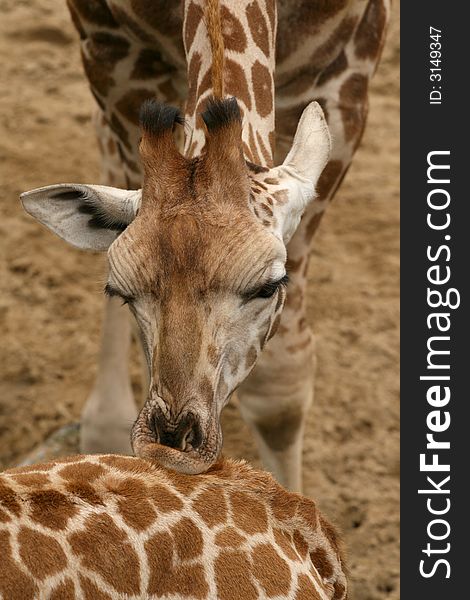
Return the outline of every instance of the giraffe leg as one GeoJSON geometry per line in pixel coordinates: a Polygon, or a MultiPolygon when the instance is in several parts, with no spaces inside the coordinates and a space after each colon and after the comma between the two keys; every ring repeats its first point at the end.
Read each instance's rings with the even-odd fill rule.
{"type": "MultiPolygon", "coordinates": [[[[255,368],[239,391],[240,406],[243,416],[252,428],[265,466],[289,489],[301,491],[301,469],[302,441],[306,416],[313,399],[315,355],[314,337],[306,320],[306,279],[311,245],[325,208],[329,204],[347,171],[362,136],[366,120],[368,104],[368,85],[379,58],[387,21],[385,17],[377,23],[375,53],[357,52],[357,45],[360,40],[361,22],[356,32],[344,46],[338,49],[338,58],[320,73],[314,67],[311,87],[305,88],[305,72],[301,71],[298,76],[303,92],[299,94],[294,81],[289,81],[285,89],[276,89],[278,142],[278,162],[289,147],[300,115],[308,102],[316,98],[323,107],[332,135],[333,145],[331,157],[319,181],[317,188],[318,197],[305,214],[297,231],[288,246],[287,270],[290,278],[286,303],[278,332],[268,344],[255,368]]],[[[375,13],[367,9],[363,18],[372,26],[370,20],[375,13]]]]}
{"type": "MultiPolygon", "coordinates": [[[[175,85],[184,91],[184,60],[182,72],[175,64],[184,51],[171,41],[164,54],[159,46],[160,34],[154,30],[150,32],[147,24],[126,13],[126,9],[98,0],[89,4],[73,0],[67,2],[75,25],[80,35],[81,50],[84,69],[98,106],[95,123],[102,160],[102,184],[135,190],[141,186],[141,169],[138,149],[140,134],[138,123],[138,112],[143,100],[156,97],[161,101],[180,104],[180,96],[175,85]]],[[[130,431],[137,414],[130,383],[129,358],[131,335],[131,321],[127,307],[121,307],[118,300],[109,298],[105,302],[101,343],[97,376],[91,392],[83,409],[80,446],[84,453],[106,452],[131,453],[130,431]]],[[[146,364],[143,370],[143,388],[146,395],[148,377],[146,364]]]]}

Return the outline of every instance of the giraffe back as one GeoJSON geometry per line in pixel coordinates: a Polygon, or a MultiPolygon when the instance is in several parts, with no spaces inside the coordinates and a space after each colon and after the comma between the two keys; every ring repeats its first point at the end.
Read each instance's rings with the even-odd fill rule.
{"type": "Polygon", "coordinates": [[[98,599],[121,598],[145,598],[256,599],[260,598],[341,599],[346,597],[346,579],[336,532],[309,499],[283,490],[270,475],[256,471],[243,462],[225,460],[218,463],[205,475],[189,476],[166,470],[143,459],[114,455],[73,456],[57,461],[9,470],[0,475],[0,594],[2,598],[98,599]]]}

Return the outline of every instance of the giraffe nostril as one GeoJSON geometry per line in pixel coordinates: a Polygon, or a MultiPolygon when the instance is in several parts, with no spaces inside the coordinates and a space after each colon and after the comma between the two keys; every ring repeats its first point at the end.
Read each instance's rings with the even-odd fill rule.
{"type": "Polygon", "coordinates": [[[167,420],[160,411],[156,410],[150,416],[148,424],[150,430],[158,443],[176,449],[187,452],[192,450],[196,450],[201,446],[203,437],[199,419],[194,413],[189,412],[182,416],[177,421],[173,423],[167,420]]]}

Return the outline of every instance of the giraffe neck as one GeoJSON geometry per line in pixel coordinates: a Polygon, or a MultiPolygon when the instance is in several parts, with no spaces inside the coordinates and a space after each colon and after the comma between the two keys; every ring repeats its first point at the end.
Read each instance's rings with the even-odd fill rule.
{"type": "MultiPolygon", "coordinates": [[[[274,138],[274,89],[275,45],[277,17],[275,0],[240,0],[235,3],[220,0],[220,18],[225,49],[224,54],[223,80],[225,97],[236,96],[243,114],[243,144],[246,159],[264,166],[272,166],[274,138]]],[[[189,128],[185,144],[185,152],[189,157],[200,153],[204,145],[204,133],[200,114],[204,109],[206,100],[213,94],[211,70],[212,64],[212,51],[204,14],[207,0],[184,0],[184,41],[188,70],[188,97],[185,112],[189,128]]]]}

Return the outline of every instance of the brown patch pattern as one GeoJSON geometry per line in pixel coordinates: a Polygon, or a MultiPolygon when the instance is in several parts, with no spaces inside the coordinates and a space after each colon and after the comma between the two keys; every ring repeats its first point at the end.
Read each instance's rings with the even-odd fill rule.
{"type": "Polygon", "coordinates": [[[217,598],[220,600],[233,600],[237,599],[244,600],[257,600],[258,594],[250,574],[251,566],[246,553],[227,551],[221,551],[216,559],[214,564],[215,578],[217,586],[217,598]]]}
{"type": "Polygon", "coordinates": [[[85,567],[100,574],[107,583],[115,588],[118,592],[126,594],[137,594],[140,590],[140,566],[138,557],[125,532],[116,526],[111,517],[105,514],[88,516],[82,530],[73,533],[67,538],[74,552],[80,556],[82,562],[85,567]]]}
{"type": "Polygon", "coordinates": [[[246,13],[247,19],[253,40],[257,46],[261,49],[264,54],[268,57],[270,53],[268,29],[264,16],[258,4],[257,0],[255,0],[246,6],[246,13]]]}
{"type": "Polygon", "coordinates": [[[258,61],[256,61],[251,68],[251,74],[256,108],[259,115],[263,118],[271,114],[273,107],[273,84],[272,75],[267,67],[258,61]]]}
{"type": "Polygon", "coordinates": [[[285,560],[280,557],[271,544],[259,544],[252,549],[253,573],[254,576],[269,597],[287,594],[289,590],[291,581],[291,576],[289,567],[285,560]]]}
{"type": "Polygon", "coordinates": [[[219,524],[227,522],[227,505],[225,495],[219,489],[213,488],[208,488],[198,495],[192,504],[192,508],[198,513],[208,527],[212,528],[219,524]]]}
{"type": "Polygon", "coordinates": [[[268,524],[268,520],[265,506],[259,500],[255,499],[250,495],[243,492],[231,492],[230,498],[233,520],[236,527],[251,535],[257,533],[263,533],[267,530],[268,524]]]}
{"type": "Polygon", "coordinates": [[[55,539],[50,536],[26,527],[21,527],[18,534],[19,553],[23,562],[33,576],[40,580],[42,580],[63,570],[67,565],[67,558],[61,546],[55,539]]]}

